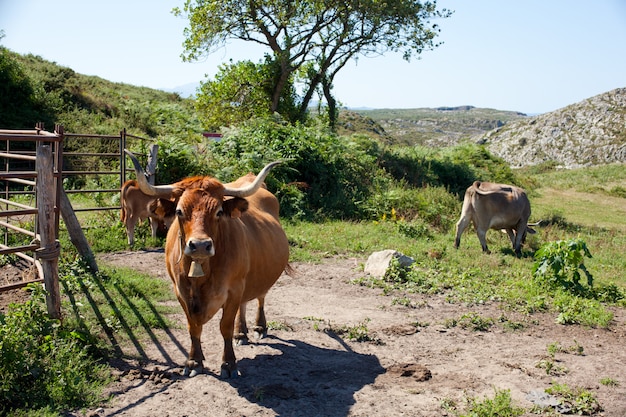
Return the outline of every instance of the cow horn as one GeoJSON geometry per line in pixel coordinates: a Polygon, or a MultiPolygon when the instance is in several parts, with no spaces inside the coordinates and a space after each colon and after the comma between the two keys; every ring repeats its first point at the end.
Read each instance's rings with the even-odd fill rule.
{"type": "Polygon", "coordinates": [[[237,188],[233,188],[225,187],[224,191],[224,195],[229,196],[245,198],[253,194],[260,188],[268,174],[271,169],[275,166],[281,163],[280,161],[275,161],[266,165],[258,174],[253,182],[243,187],[237,188]]]}
{"type": "Polygon", "coordinates": [[[172,185],[161,185],[157,186],[153,185],[148,182],[144,172],[138,160],[131,152],[124,148],[124,151],[131,159],[133,163],[135,170],[138,184],[141,191],[148,195],[161,198],[169,199],[172,195],[174,188],[172,185]]]}

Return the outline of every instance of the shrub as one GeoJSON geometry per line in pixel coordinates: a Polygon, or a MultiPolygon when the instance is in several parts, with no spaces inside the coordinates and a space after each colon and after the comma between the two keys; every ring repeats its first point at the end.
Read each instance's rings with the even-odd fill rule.
{"type": "Polygon", "coordinates": [[[583,261],[585,257],[592,258],[591,254],[587,247],[586,243],[580,238],[564,240],[545,243],[535,254],[535,261],[533,267],[533,276],[538,280],[545,283],[554,288],[562,288],[580,292],[580,270],[584,273],[587,279],[587,284],[591,287],[593,283],[593,278],[590,272],[586,268],[583,261]]]}

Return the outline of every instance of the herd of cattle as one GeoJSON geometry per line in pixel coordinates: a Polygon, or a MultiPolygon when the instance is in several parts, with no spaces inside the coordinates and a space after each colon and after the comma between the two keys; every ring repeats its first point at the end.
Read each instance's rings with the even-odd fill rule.
{"type": "MultiPolygon", "coordinates": [[[[166,268],[172,280],[175,294],[186,315],[191,344],[184,374],[191,376],[203,371],[203,354],[201,344],[202,327],[221,309],[220,329],[224,342],[221,370],[222,377],[233,377],[239,374],[233,347],[233,338],[238,344],[247,343],[246,305],[249,301],[258,300],[254,330],[256,337],[263,337],[268,329],[264,309],[265,296],[283,272],[290,273],[288,240],[279,220],[279,204],[277,198],[265,188],[264,181],[270,170],[280,162],[269,163],[256,175],[251,173],[225,185],[213,177],[203,176],[190,177],[169,185],[153,185],[149,183],[137,158],[126,150],[134,165],[137,181],[126,181],[121,190],[121,218],[126,227],[129,246],[134,244],[134,228],[139,220],[149,218],[154,238],[159,223],[163,222],[168,228],[165,249],[166,268]]],[[[489,252],[485,237],[488,229],[505,230],[518,257],[527,233],[535,233],[528,223],[530,215],[530,204],[524,190],[514,186],[476,181],[466,191],[460,220],[456,225],[455,247],[459,247],[461,235],[472,221],[484,252],[489,252]]]]}

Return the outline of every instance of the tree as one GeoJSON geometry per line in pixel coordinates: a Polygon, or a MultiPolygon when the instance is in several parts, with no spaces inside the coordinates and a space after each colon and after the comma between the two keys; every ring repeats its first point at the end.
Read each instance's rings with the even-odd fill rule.
{"type": "MultiPolygon", "coordinates": [[[[248,60],[239,62],[220,65],[215,79],[201,84],[200,93],[195,102],[199,117],[206,129],[215,130],[223,126],[228,126],[237,124],[255,117],[263,117],[271,115],[271,106],[272,80],[276,78],[277,72],[274,63],[271,59],[267,59],[264,63],[256,64],[248,60]]],[[[293,83],[290,82],[287,88],[283,89],[281,102],[277,111],[288,118],[295,113],[297,106],[296,96],[293,90],[293,83]]]]}
{"type": "Polygon", "coordinates": [[[242,40],[267,46],[271,51],[271,59],[279,70],[271,83],[269,107],[270,112],[278,111],[284,91],[296,73],[303,78],[303,88],[297,117],[302,118],[316,92],[321,91],[329,106],[329,118],[332,124],[335,119],[336,100],[332,95],[332,83],[337,73],[349,60],[364,56],[382,55],[388,52],[399,52],[407,62],[413,56],[439,46],[434,41],[440,29],[430,19],[450,17],[451,12],[445,9],[437,10],[436,1],[399,0],[186,0],[183,10],[173,9],[176,15],[188,15],[189,25],[185,30],[185,37],[183,59],[189,61],[196,60],[217,50],[230,40],[242,40]]]}

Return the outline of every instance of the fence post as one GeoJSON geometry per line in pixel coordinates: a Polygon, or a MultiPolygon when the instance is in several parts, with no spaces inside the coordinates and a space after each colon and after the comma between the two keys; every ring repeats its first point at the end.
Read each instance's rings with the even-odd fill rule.
{"type": "Polygon", "coordinates": [[[59,282],[58,275],[58,258],[60,251],[60,245],[56,235],[54,215],[55,211],[56,190],[51,145],[38,144],[36,155],[36,166],[37,178],[36,183],[37,195],[38,224],[40,239],[40,248],[34,253],[41,262],[44,275],[44,281],[47,292],[47,304],[48,314],[55,319],[61,319],[59,282]]]}

